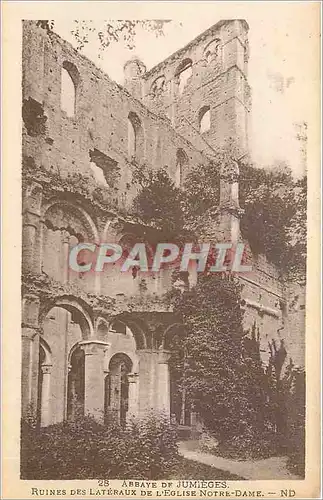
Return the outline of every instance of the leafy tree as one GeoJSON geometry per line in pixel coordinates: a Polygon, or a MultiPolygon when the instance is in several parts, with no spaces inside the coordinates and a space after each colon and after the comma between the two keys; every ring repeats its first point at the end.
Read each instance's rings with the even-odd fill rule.
{"type": "MultiPolygon", "coordinates": [[[[101,54],[108,49],[111,44],[118,42],[122,42],[126,48],[131,50],[135,48],[135,45],[138,29],[142,29],[148,32],[154,33],[156,37],[164,36],[164,26],[172,20],[160,19],[148,19],[146,20],[109,20],[98,22],[91,20],[74,20],[71,32],[75,39],[78,50],[82,50],[86,44],[96,41],[99,43],[99,50],[101,54]]],[[[37,25],[50,32],[55,29],[55,20],[38,20],[37,25]]]]}
{"type": "Polygon", "coordinates": [[[186,178],[184,185],[183,208],[186,224],[194,227],[195,221],[200,218],[204,218],[207,212],[211,209],[218,206],[220,201],[220,170],[222,157],[220,157],[216,160],[210,161],[204,165],[200,164],[195,168],[191,170],[186,178]]]}
{"type": "MultiPolygon", "coordinates": [[[[241,218],[240,227],[243,238],[248,241],[254,254],[263,254],[283,271],[288,273],[288,277],[304,281],[305,273],[306,251],[306,176],[299,180],[294,180],[290,170],[287,165],[281,165],[273,169],[262,169],[242,160],[238,160],[239,170],[239,203],[244,212],[241,218]]],[[[186,178],[182,205],[185,216],[185,224],[194,230],[198,230],[201,221],[213,218],[220,201],[220,171],[230,152],[219,152],[212,161],[193,169],[186,178]]]]}
{"type": "Polygon", "coordinates": [[[305,429],[306,407],[306,379],[304,369],[296,368],[291,362],[288,366],[282,379],[282,390],[288,410],[285,416],[286,420],[287,438],[287,452],[289,459],[288,466],[293,472],[305,478],[305,429]]]}
{"type": "Polygon", "coordinates": [[[305,285],[306,275],[307,236],[307,177],[305,176],[295,182],[294,188],[295,208],[294,213],[291,219],[287,232],[288,243],[289,242],[283,263],[288,272],[288,278],[296,280],[301,284],[305,285]]]}
{"type": "MultiPolygon", "coordinates": [[[[285,346],[271,345],[270,365],[265,373],[261,362],[259,343],[255,325],[248,337],[243,330],[240,303],[240,285],[231,277],[207,272],[198,277],[197,285],[191,290],[181,293],[178,289],[170,294],[171,300],[184,325],[185,335],[173,335],[171,346],[170,369],[176,388],[174,409],[177,415],[181,410],[183,399],[201,415],[206,426],[219,436],[223,446],[221,451],[230,450],[233,454],[238,449],[261,454],[265,450],[269,454],[286,443],[285,439],[288,391],[283,390],[284,383],[280,379],[281,368],[286,356],[285,346]]],[[[263,253],[283,271],[290,270],[291,262],[300,273],[306,250],[306,178],[295,181],[286,165],[270,170],[259,169],[240,160],[240,203],[245,212],[241,222],[242,236],[248,240],[254,253],[263,253]]],[[[137,211],[145,221],[152,222],[163,231],[164,235],[173,235],[188,226],[195,231],[199,229],[199,220],[204,220],[208,214],[211,219],[219,204],[220,194],[220,170],[230,154],[221,152],[212,161],[191,171],[187,178],[182,193],[175,187],[164,170],[148,174],[140,169],[137,180],[141,188],[135,201],[137,211]]]]}
{"type": "Polygon", "coordinates": [[[138,28],[154,33],[156,37],[164,36],[164,25],[170,22],[170,20],[151,19],[153,20],[114,20],[104,21],[99,24],[90,20],[75,20],[73,28],[71,32],[76,41],[78,50],[82,50],[87,43],[95,41],[99,42],[99,48],[100,54],[107,50],[110,45],[117,42],[122,42],[127,49],[134,50],[138,28]]]}
{"type": "MultiPolygon", "coordinates": [[[[191,291],[175,295],[174,302],[175,309],[184,322],[186,334],[182,341],[180,349],[186,353],[185,370],[182,375],[181,384],[195,410],[201,415],[206,426],[217,433],[223,441],[245,433],[249,428],[258,433],[264,431],[266,424],[266,405],[264,389],[264,374],[259,356],[255,356],[246,340],[242,325],[242,312],[240,306],[240,284],[231,277],[215,274],[205,274],[200,277],[196,286],[191,291]]],[[[173,362],[179,362],[177,369],[181,370],[183,366],[182,358],[174,355],[173,362]]],[[[170,366],[173,371],[177,368],[170,366]]]]}
{"type": "Polygon", "coordinates": [[[297,250],[292,244],[291,234],[296,230],[295,224],[296,219],[300,225],[302,219],[306,224],[306,208],[300,207],[298,202],[300,194],[297,188],[298,182],[293,179],[290,169],[285,165],[270,170],[260,169],[248,164],[241,164],[239,184],[240,204],[245,212],[241,220],[241,231],[243,236],[249,243],[254,253],[264,253],[268,260],[279,266],[283,271],[287,271],[291,264],[290,260],[292,252],[297,250]]]}
{"type": "Polygon", "coordinates": [[[133,180],[139,187],[139,191],[133,202],[133,212],[141,218],[144,222],[152,225],[159,230],[159,239],[166,241],[178,241],[181,237],[183,233],[184,223],[184,216],[181,205],[182,197],[181,190],[175,186],[174,182],[170,178],[165,168],[153,171],[141,167],[135,170],[133,174],[133,180]]]}

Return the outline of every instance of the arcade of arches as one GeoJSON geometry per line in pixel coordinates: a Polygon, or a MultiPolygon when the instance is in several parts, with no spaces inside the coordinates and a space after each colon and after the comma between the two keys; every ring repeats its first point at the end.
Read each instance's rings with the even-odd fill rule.
{"type": "Polygon", "coordinates": [[[143,278],[147,294],[162,295],[171,284],[171,277],[166,269],[156,280],[154,276],[119,272],[117,266],[106,269],[101,273],[89,273],[85,276],[70,269],[68,263],[69,250],[80,241],[114,241],[126,247],[133,237],[123,223],[116,223],[101,215],[101,220],[87,207],[65,197],[51,196],[44,204],[41,185],[31,185],[25,200],[23,269],[24,277],[32,273],[33,279],[25,285],[27,292],[23,295],[22,360],[22,403],[23,415],[31,411],[38,416],[39,422],[44,426],[75,418],[79,415],[91,414],[101,420],[115,419],[123,423],[131,416],[140,416],[152,409],[178,415],[178,419],[183,421],[179,410],[173,411],[171,392],[175,394],[172,370],[168,362],[172,355],[165,342],[174,319],[165,305],[159,312],[154,313],[150,301],[141,312],[127,306],[128,300],[141,294],[143,278]],[[101,315],[91,302],[93,296],[104,297],[104,307],[107,312],[101,315]],[[117,301],[119,296],[123,301],[117,312],[110,312],[110,301],[117,301]],[[47,285],[39,279],[45,276],[47,285]]]}
{"type": "MultiPolygon", "coordinates": [[[[181,397],[177,384],[177,373],[172,368],[172,345],[178,343],[178,327],[166,326],[153,338],[143,320],[130,313],[109,319],[98,318],[92,323],[91,317],[84,306],[70,298],[60,300],[48,310],[40,308],[40,328],[38,333],[31,328],[23,327],[23,373],[22,394],[23,406],[27,411],[29,404],[34,404],[40,424],[45,426],[89,414],[100,420],[109,421],[113,420],[123,424],[131,417],[141,416],[152,409],[165,413],[180,424],[190,425],[191,414],[185,407],[185,396],[181,397]]],[[[35,298],[26,297],[35,307],[35,298]]]]}

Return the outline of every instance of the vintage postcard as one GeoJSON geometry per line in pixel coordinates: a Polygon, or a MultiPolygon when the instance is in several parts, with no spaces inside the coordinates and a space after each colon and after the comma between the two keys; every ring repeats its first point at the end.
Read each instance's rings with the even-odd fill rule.
{"type": "Polygon", "coordinates": [[[319,2],[71,2],[7,2],[2,2],[2,177],[3,181],[2,486],[2,499],[182,498],[319,498],[321,467],[320,207],[321,123],[320,99],[321,81],[321,8],[319,2]]]}

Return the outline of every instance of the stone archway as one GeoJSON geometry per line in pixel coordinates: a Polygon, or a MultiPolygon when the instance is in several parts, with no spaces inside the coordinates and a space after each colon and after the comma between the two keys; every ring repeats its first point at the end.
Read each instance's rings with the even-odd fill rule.
{"type": "Polygon", "coordinates": [[[84,301],[73,296],[67,295],[63,295],[51,300],[47,300],[47,301],[41,304],[40,310],[39,323],[42,328],[44,321],[51,309],[55,308],[55,307],[63,309],[74,315],[75,320],[80,326],[83,340],[88,339],[94,337],[94,329],[93,322],[91,316],[91,312],[90,308],[84,301]]]}
{"type": "Polygon", "coordinates": [[[74,271],[69,264],[69,256],[72,248],[81,242],[89,242],[99,245],[99,235],[98,230],[94,221],[87,211],[76,203],[66,199],[54,197],[47,203],[43,205],[41,213],[41,222],[39,238],[39,244],[40,260],[42,269],[48,276],[58,281],[65,282],[73,282],[80,286],[80,280],[82,280],[81,285],[83,289],[92,290],[95,286],[95,276],[91,273],[84,274],[74,271]]]}
{"type": "Polygon", "coordinates": [[[82,344],[92,342],[94,331],[90,308],[86,304],[72,296],[63,296],[52,300],[48,300],[41,304],[39,322],[42,332],[41,336],[38,367],[39,375],[38,406],[41,417],[41,425],[45,426],[69,419],[73,419],[78,415],[84,414],[86,405],[85,392],[85,355],[82,344]],[[44,360],[44,345],[46,352],[50,352],[51,361],[44,360]]]}

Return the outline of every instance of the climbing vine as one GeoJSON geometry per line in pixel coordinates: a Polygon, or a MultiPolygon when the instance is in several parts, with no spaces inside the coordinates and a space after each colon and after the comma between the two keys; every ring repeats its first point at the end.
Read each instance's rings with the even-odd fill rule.
{"type": "Polygon", "coordinates": [[[146,223],[150,224],[159,231],[159,237],[161,241],[177,241],[183,237],[184,227],[184,213],[182,207],[182,203],[183,195],[181,190],[177,188],[169,176],[165,167],[155,171],[148,170],[144,167],[139,168],[135,166],[133,174],[133,181],[139,188],[138,193],[133,202],[133,213],[140,217],[146,223]]]}
{"type": "MultiPolygon", "coordinates": [[[[271,344],[270,360],[267,370],[263,368],[260,354],[259,333],[254,325],[250,333],[243,330],[243,313],[241,309],[241,284],[232,276],[208,272],[198,275],[197,285],[190,290],[175,289],[166,296],[183,323],[185,333],[180,338],[177,333],[173,339],[170,372],[176,379],[175,410],[178,414],[185,394],[185,402],[201,416],[206,427],[220,439],[219,452],[224,453],[242,453],[252,455],[269,455],[286,446],[287,400],[291,397],[287,379],[281,380],[281,369],[286,357],[284,345],[271,344]]],[[[254,254],[265,254],[268,260],[276,264],[284,276],[299,278],[305,275],[306,235],[306,178],[295,181],[287,167],[270,170],[259,169],[245,162],[239,161],[240,206],[244,211],[241,221],[242,236],[249,242],[254,254]]],[[[215,216],[220,199],[220,171],[223,154],[206,165],[200,165],[188,174],[182,191],[176,188],[164,170],[151,173],[147,176],[141,172],[137,181],[140,187],[134,206],[136,211],[148,223],[152,223],[166,234],[173,236],[175,229],[180,233],[188,229],[198,234],[199,220],[215,216]]],[[[303,421],[297,423],[298,433],[302,433],[303,421]]]]}
{"type": "Polygon", "coordinates": [[[172,299],[176,312],[180,315],[185,326],[185,333],[178,348],[180,352],[185,352],[185,370],[183,370],[183,356],[173,356],[171,360],[171,371],[182,372],[182,377],[177,377],[193,409],[198,412],[207,428],[220,437],[223,444],[236,437],[252,433],[254,438],[260,433],[269,435],[272,427],[269,416],[265,390],[265,375],[263,371],[255,337],[248,338],[242,326],[241,293],[241,286],[233,277],[203,274],[199,279],[197,285],[191,290],[183,293],[175,292],[172,299]]]}
{"type": "MultiPolygon", "coordinates": [[[[284,165],[271,169],[258,168],[251,164],[241,160],[237,162],[239,167],[239,201],[242,212],[240,226],[242,236],[249,244],[254,255],[264,254],[288,279],[295,279],[301,283],[305,282],[306,266],[306,221],[307,181],[306,176],[295,181],[288,166],[284,165]]],[[[153,225],[162,231],[163,237],[175,239],[189,234],[198,237],[203,227],[214,220],[218,213],[220,198],[220,170],[228,154],[219,151],[218,156],[208,163],[199,165],[188,173],[182,191],[175,186],[165,169],[149,172],[145,169],[135,172],[134,181],[140,188],[134,203],[134,213],[138,214],[145,222],[153,225]]]]}

